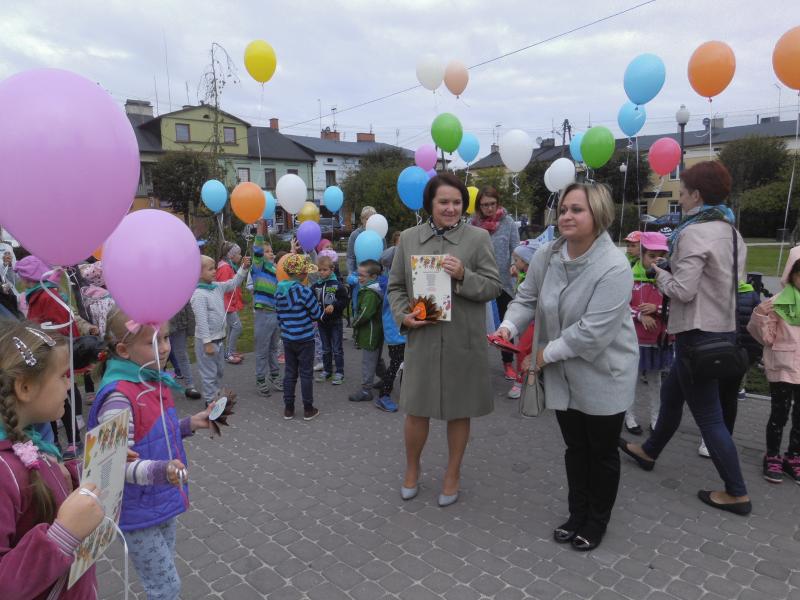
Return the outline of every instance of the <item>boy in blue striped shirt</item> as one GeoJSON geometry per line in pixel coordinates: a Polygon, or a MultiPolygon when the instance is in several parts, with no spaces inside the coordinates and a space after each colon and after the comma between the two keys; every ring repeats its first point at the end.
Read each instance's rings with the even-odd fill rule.
{"type": "Polygon", "coordinates": [[[254,336],[256,360],[256,384],[259,392],[266,396],[270,394],[271,388],[282,390],[283,386],[281,381],[277,354],[280,336],[280,329],[275,308],[275,294],[278,282],[271,243],[265,240],[266,224],[263,219],[258,222],[257,233],[253,248],[253,265],[251,270],[254,314],[254,336]],[[267,367],[269,367],[269,379],[267,379],[267,367]]]}
{"type": "Polygon", "coordinates": [[[314,321],[319,321],[323,313],[313,291],[301,282],[306,280],[308,273],[317,272],[317,268],[306,255],[290,254],[284,261],[283,268],[290,279],[279,282],[275,295],[275,304],[284,347],[285,364],[284,383],[284,419],[294,419],[295,388],[299,373],[304,411],[304,420],[311,420],[319,414],[319,410],[313,406],[313,366],[315,349],[314,332],[314,321]]]}

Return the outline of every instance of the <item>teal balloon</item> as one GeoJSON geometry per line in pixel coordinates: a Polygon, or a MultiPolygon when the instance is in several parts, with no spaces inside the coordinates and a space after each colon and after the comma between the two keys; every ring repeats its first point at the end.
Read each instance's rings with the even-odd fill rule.
{"type": "Polygon", "coordinates": [[[570,153],[575,161],[576,162],[583,162],[583,158],[581,152],[581,145],[584,135],[583,133],[577,133],[571,140],[569,145],[570,153]]]}
{"type": "Polygon", "coordinates": [[[265,191],[265,207],[262,216],[263,219],[273,219],[275,215],[275,212],[277,204],[276,200],[272,194],[268,191],[265,191]]]}
{"type": "Polygon", "coordinates": [[[457,151],[462,160],[469,164],[476,158],[479,152],[480,146],[478,138],[472,133],[467,132],[463,134],[461,142],[458,147],[457,151]]]}
{"type": "Polygon", "coordinates": [[[417,166],[411,166],[406,168],[400,173],[397,183],[397,190],[402,202],[412,211],[420,210],[423,204],[423,192],[430,178],[427,172],[417,166]]]}
{"type": "Polygon", "coordinates": [[[224,207],[228,197],[228,193],[223,183],[217,180],[209,180],[204,183],[201,189],[201,199],[207,208],[214,213],[219,213],[224,207]]]}
{"type": "Polygon", "coordinates": [[[595,169],[601,167],[606,164],[613,154],[615,149],[615,139],[612,133],[608,128],[601,126],[594,126],[584,133],[581,145],[581,153],[583,158],[583,162],[589,167],[595,169]]]}
{"type": "Polygon", "coordinates": [[[337,186],[329,186],[324,192],[323,197],[323,201],[326,208],[333,213],[337,212],[342,206],[344,199],[343,191],[337,186]]]}
{"type": "Polygon", "coordinates": [[[626,94],[633,104],[642,105],[650,101],[657,95],[664,85],[666,72],[665,66],[661,58],[653,54],[645,53],[634,58],[625,70],[623,83],[626,94]]]}
{"type": "Polygon", "coordinates": [[[646,113],[644,105],[638,106],[629,101],[620,108],[618,115],[618,123],[621,130],[629,137],[635,136],[642,128],[646,120],[646,113]]]}
{"type": "Polygon", "coordinates": [[[458,118],[454,115],[450,113],[442,113],[435,118],[431,127],[431,134],[433,139],[437,146],[446,152],[452,153],[457,150],[462,140],[463,134],[463,128],[458,118]]]}
{"type": "Polygon", "coordinates": [[[379,234],[372,230],[365,230],[358,235],[355,242],[355,252],[357,263],[360,263],[366,260],[374,260],[379,261],[383,250],[383,240],[379,234]]]}

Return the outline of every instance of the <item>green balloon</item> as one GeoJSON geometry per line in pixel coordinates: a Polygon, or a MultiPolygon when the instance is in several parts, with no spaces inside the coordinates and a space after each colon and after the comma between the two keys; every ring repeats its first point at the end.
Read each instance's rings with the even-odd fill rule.
{"type": "Polygon", "coordinates": [[[589,129],[584,135],[582,140],[580,149],[584,162],[588,167],[596,169],[601,167],[609,161],[613,154],[615,149],[615,139],[612,133],[608,128],[601,126],[596,126],[589,129]]]}
{"type": "Polygon", "coordinates": [[[431,127],[431,134],[434,141],[438,147],[447,152],[453,153],[459,146],[461,142],[463,134],[463,128],[458,118],[454,115],[450,113],[442,113],[435,118],[431,127]]]}

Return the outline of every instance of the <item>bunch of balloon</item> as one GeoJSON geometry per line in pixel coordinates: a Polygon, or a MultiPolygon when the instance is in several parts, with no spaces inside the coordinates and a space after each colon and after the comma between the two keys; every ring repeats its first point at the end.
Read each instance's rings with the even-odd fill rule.
{"type": "Polygon", "coordinates": [[[476,203],[479,190],[476,186],[469,186],[467,189],[469,196],[469,203],[466,212],[468,215],[472,215],[476,209],[476,203]]]}
{"type": "MultiPolygon", "coordinates": [[[[732,49],[725,42],[711,41],[702,44],[693,52],[688,64],[688,75],[691,86],[698,94],[709,99],[709,120],[713,119],[713,98],[725,90],[732,80],[735,72],[736,64],[735,56],[732,49]]],[[[709,124],[709,158],[713,158],[713,127],[709,124]]]]}
{"type": "Polygon", "coordinates": [[[574,163],[567,158],[563,157],[554,161],[545,172],[544,177],[544,182],[546,187],[551,193],[546,204],[545,224],[549,224],[552,214],[559,192],[575,181],[576,177],[576,168],[574,163]]]}
{"type": "Polygon", "coordinates": [[[444,82],[449,91],[458,98],[465,90],[468,84],[469,78],[469,74],[467,68],[461,61],[455,60],[451,60],[446,66],[444,74],[444,82]]]}
{"type": "Polygon", "coordinates": [[[335,213],[339,211],[343,205],[344,197],[343,191],[337,186],[330,186],[325,189],[323,196],[323,202],[325,206],[331,213],[335,213]]]}
{"type": "Polygon", "coordinates": [[[433,140],[440,149],[444,152],[452,153],[458,149],[463,137],[463,128],[458,118],[454,115],[450,113],[441,113],[433,120],[431,128],[431,135],[433,140]]]}
{"type": "Polygon", "coordinates": [[[646,122],[646,113],[644,105],[653,99],[662,90],[666,76],[666,70],[663,60],[655,54],[646,53],[635,57],[628,65],[623,76],[623,86],[629,101],[620,108],[617,121],[620,128],[628,138],[635,138],[635,145],[636,157],[638,162],[638,140],[637,135],[646,122]]]}
{"type": "Polygon", "coordinates": [[[505,165],[512,173],[512,184],[514,189],[513,193],[515,202],[520,192],[520,187],[518,181],[519,172],[525,168],[532,158],[533,147],[533,143],[530,137],[525,131],[518,129],[509,130],[500,140],[499,151],[501,159],[505,165]]]}
{"type": "Polygon", "coordinates": [[[466,164],[465,183],[468,183],[469,179],[469,170],[470,164],[474,161],[478,154],[480,149],[480,144],[476,134],[465,132],[459,145],[457,151],[460,157],[466,164]]]}
{"type": "Polygon", "coordinates": [[[441,85],[445,75],[445,66],[441,60],[432,54],[428,54],[421,57],[418,61],[416,67],[416,73],[419,83],[425,88],[433,92],[441,85]]]}
{"type": "Polygon", "coordinates": [[[656,188],[654,197],[658,197],[664,183],[666,176],[675,170],[679,166],[681,155],[681,148],[677,141],[668,137],[663,137],[655,141],[651,146],[648,153],[648,161],[652,170],[661,177],[661,180],[656,188]]]}
{"type": "Polygon", "coordinates": [[[603,126],[594,126],[583,135],[580,146],[580,153],[584,162],[589,168],[594,169],[600,168],[608,162],[613,155],[616,145],[615,139],[611,131],[607,128],[603,126]]]}

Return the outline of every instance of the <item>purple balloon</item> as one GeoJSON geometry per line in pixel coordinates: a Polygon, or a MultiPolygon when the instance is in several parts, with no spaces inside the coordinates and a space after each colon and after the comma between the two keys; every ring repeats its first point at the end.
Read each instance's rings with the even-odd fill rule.
{"type": "Polygon", "coordinates": [[[0,189],[3,195],[0,205],[0,221],[27,250],[51,264],[64,266],[84,261],[105,241],[129,210],[138,185],[140,160],[137,142],[131,125],[123,111],[103,88],[94,82],[71,72],[57,69],[34,69],[11,76],[0,83],[0,114],[6,115],[0,140],[0,189]]]}
{"type": "Polygon", "coordinates": [[[296,237],[301,247],[307,252],[309,252],[315,248],[321,239],[321,230],[319,224],[314,221],[305,221],[297,228],[296,237]]]}
{"type": "Polygon", "coordinates": [[[103,251],[103,270],[108,290],[118,305],[133,321],[143,324],[161,324],[166,322],[188,302],[198,283],[200,271],[200,252],[193,234],[179,218],[162,210],[146,209],[132,212],[124,218],[105,243],[103,251]]]}
{"type": "Polygon", "coordinates": [[[432,178],[437,175],[437,171],[433,168],[429,170],[428,169],[427,174],[429,178],[432,178]]]}
{"type": "Polygon", "coordinates": [[[437,160],[436,148],[430,144],[425,144],[418,148],[415,153],[415,164],[427,172],[435,167],[437,160]]]}

